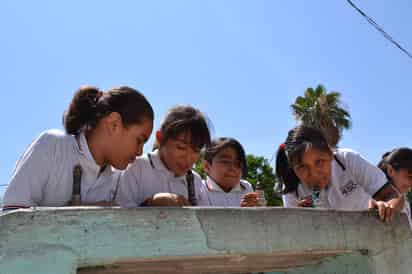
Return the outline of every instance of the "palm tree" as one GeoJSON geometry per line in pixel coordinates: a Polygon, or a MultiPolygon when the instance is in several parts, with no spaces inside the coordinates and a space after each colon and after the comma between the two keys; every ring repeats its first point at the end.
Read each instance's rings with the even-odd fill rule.
{"type": "Polygon", "coordinates": [[[351,125],[351,118],[348,111],[341,107],[340,94],[339,92],[327,92],[324,86],[319,85],[314,89],[310,87],[306,89],[304,96],[298,96],[295,101],[291,106],[295,119],[304,125],[314,127],[322,130],[328,142],[332,147],[336,147],[342,135],[343,129],[350,129],[351,125]]]}

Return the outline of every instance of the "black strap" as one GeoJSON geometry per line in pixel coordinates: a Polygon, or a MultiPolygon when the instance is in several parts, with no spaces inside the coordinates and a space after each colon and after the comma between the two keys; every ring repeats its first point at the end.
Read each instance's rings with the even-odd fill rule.
{"type": "Polygon", "coordinates": [[[155,168],[151,155],[148,153],[147,155],[151,166],[153,169],[155,168]]]}
{"type": "Polygon", "coordinates": [[[335,160],[342,169],[344,172],[346,169],[346,168],[343,163],[339,160],[336,154],[333,155],[333,156],[335,160]]]}
{"type": "Polygon", "coordinates": [[[189,201],[192,206],[196,206],[197,205],[197,201],[196,197],[194,181],[194,176],[191,170],[189,170],[186,175],[187,186],[188,192],[188,199],[189,201]]]}
{"type": "Polygon", "coordinates": [[[81,182],[82,172],[82,168],[80,164],[78,164],[74,166],[73,171],[73,186],[72,197],[72,201],[71,201],[73,205],[77,205],[81,204],[81,182]]]}

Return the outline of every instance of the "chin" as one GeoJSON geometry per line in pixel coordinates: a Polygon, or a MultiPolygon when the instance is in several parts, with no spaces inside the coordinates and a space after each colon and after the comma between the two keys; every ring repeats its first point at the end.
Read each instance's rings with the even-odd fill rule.
{"type": "Polygon", "coordinates": [[[129,163],[121,163],[119,164],[113,165],[116,169],[121,170],[122,170],[126,169],[129,163]]]}

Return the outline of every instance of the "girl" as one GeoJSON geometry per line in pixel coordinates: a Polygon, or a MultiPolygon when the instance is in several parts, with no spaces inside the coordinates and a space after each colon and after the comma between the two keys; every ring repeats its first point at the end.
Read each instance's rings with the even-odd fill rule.
{"type": "Polygon", "coordinates": [[[208,194],[210,205],[214,206],[233,207],[237,207],[241,205],[242,196],[253,191],[251,184],[245,180],[241,180],[241,177],[247,175],[247,166],[245,153],[243,148],[239,142],[232,138],[223,138],[214,139],[209,148],[205,152],[205,159],[203,163],[203,167],[207,175],[206,181],[204,183],[208,190],[208,194]]]}
{"type": "Polygon", "coordinates": [[[147,141],[152,131],[154,115],[152,107],[143,95],[130,87],[123,87],[115,88],[107,92],[102,92],[96,88],[86,86],[79,89],[74,96],[64,117],[65,134],[58,130],[50,130],[43,133],[32,143],[20,159],[17,164],[8,187],[5,193],[3,206],[4,210],[37,206],[64,206],[71,202],[72,194],[75,189],[76,199],[76,204],[91,204],[104,205],[109,204],[113,201],[117,186],[119,174],[114,169],[125,169],[142,151],[143,144],[147,141]]]}
{"type": "Polygon", "coordinates": [[[404,201],[387,181],[383,172],[363,159],[358,153],[345,149],[338,149],[333,153],[322,134],[319,130],[303,126],[299,126],[290,131],[285,142],[278,150],[276,162],[276,172],[280,180],[285,186],[283,201],[285,207],[303,207],[312,206],[316,202],[327,208],[360,210],[370,208],[378,208],[380,218],[385,221],[391,221],[394,212],[402,210],[404,201]]]}
{"type": "Polygon", "coordinates": [[[207,191],[201,180],[200,176],[191,171],[192,166],[198,161],[201,149],[210,145],[210,133],[208,125],[204,116],[200,111],[190,106],[176,106],[169,111],[159,130],[156,133],[156,149],[152,152],[140,158],[121,175],[118,197],[117,201],[122,207],[155,206],[208,205],[207,191]]]}
{"type": "Polygon", "coordinates": [[[378,166],[385,174],[389,181],[399,193],[400,195],[404,196],[405,201],[405,205],[402,211],[407,214],[408,218],[411,228],[412,228],[411,216],[411,212],[410,205],[406,198],[406,193],[411,190],[412,186],[412,149],[408,148],[398,148],[384,154],[378,166]]]}

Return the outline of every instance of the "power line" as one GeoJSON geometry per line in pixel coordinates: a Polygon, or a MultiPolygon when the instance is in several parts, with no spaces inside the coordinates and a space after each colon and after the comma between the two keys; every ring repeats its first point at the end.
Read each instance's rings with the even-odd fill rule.
{"type": "Polygon", "coordinates": [[[402,47],[399,43],[394,40],[392,36],[382,29],[375,21],[359,8],[350,0],[345,0],[359,13],[376,29],[388,40],[392,43],[398,48],[405,53],[408,57],[412,59],[412,55],[409,51],[402,47]]]}

